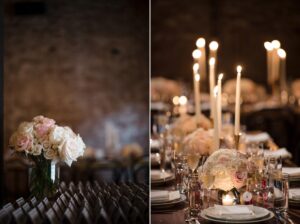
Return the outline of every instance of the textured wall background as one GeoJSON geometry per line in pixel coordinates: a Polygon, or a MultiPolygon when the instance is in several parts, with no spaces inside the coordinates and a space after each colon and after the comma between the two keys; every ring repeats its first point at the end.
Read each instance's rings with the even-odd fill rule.
{"type": "Polygon", "coordinates": [[[43,1],[46,6],[46,13],[41,15],[15,15],[13,5],[14,1],[6,1],[5,26],[5,137],[7,146],[9,136],[21,121],[30,120],[34,116],[41,114],[55,119],[58,123],[68,125],[81,134],[87,145],[98,148],[104,148],[104,127],[106,122],[111,122],[119,128],[120,132],[121,143],[139,142],[148,151],[148,43],[148,1],[131,0],[97,1],[76,0],[72,1],[62,0],[43,1]]]}
{"type": "Polygon", "coordinates": [[[235,76],[234,70],[237,63],[243,64],[245,69],[243,75],[251,78],[260,83],[266,83],[266,53],[263,45],[264,41],[269,40],[277,39],[281,41],[283,47],[287,52],[287,71],[289,80],[300,76],[299,69],[298,56],[300,49],[299,35],[300,27],[300,5],[298,0],[267,0],[263,1],[257,0],[240,1],[236,0],[193,0],[185,1],[175,0],[171,1],[167,0],[152,0],[152,76],[165,76],[171,78],[175,78],[191,82],[192,80],[192,59],[191,55],[192,51],[195,47],[195,42],[198,37],[202,36],[209,40],[215,39],[219,41],[219,71],[225,72],[225,79],[235,76]]]}

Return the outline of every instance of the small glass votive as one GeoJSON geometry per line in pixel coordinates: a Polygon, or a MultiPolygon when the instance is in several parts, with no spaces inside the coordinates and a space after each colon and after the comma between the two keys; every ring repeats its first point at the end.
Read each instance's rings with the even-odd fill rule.
{"type": "Polygon", "coordinates": [[[275,196],[274,209],[279,211],[282,212],[286,212],[288,208],[289,189],[289,181],[288,174],[283,174],[281,177],[277,178],[274,179],[274,194],[275,196]]]}

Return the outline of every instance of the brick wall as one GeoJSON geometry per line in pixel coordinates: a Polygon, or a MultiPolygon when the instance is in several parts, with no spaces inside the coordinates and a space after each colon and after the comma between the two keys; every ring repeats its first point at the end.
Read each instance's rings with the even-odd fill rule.
{"type": "Polygon", "coordinates": [[[7,146],[9,136],[21,121],[29,120],[34,116],[41,114],[53,118],[60,124],[71,126],[75,131],[80,133],[87,144],[96,148],[104,148],[104,127],[106,122],[112,122],[119,128],[120,132],[121,143],[139,142],[148,151],[148,29],[148,1],[129,0],[99,1],[76,0],[72,1],[62,0],[54,0],[52,1],[43,1],[46,6],[46,13],[39,15],[15,15],[11,1],[6,1],[5,27],[5,146],[7,146]]]}

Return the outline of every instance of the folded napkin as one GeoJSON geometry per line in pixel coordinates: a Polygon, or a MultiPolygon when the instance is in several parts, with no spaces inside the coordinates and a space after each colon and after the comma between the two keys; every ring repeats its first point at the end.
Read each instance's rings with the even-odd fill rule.
{"type": "Polygon", "coordinates": [[[300,200],[300,188],[292,188],[294,189],[289,189],[289,199],[300,200]]]}
{"type": "Polygon", "coordinates": [[[274,193],[275,199],[282,199],[284,195],[283,196],[283,192],[279,189],[275,187],[274,188],[274,193]]]}
{"type": "Polygon", "coordinates": [[[162,172],[159,170],[151,170],[151,180],[160,180],[162,179],[171,177],[173,175],[169,172],[162,172]]]}
{"type": "Polygon", "coordinates": [[[256,134],[247,134],[246,137],[246,142],[265,142],[269,140],[270,139],[270,135],[268,133],[264,132],[256,134]]]}
{"type": "Polygon", "coordinates": [[[264,150],[264,153],[265,157],[279,158],[280,157],[284,159],[288,158],[292,158],[292,156],[290,152],[288,152],[286,148],[281,148],[279,149],[274,151],[268,150],[264,150]]]}
{"type": "Polygon", "coordinates": [[[282,172],[287,174],[291,177],[300,177],[300,167],[283,167],[282,170],[282,172]]]}
{"type": "Polygon", "coordinates": [[[157,202],[162,202],[175,200],[180,198],[180,194],[179,191],[162,191],[154,190],[156,191],[151,191],[151,201],[154,202],[159,203],[157,202]]]}
{"type": "Polygon", "coordinates": [[[151,148],[155,148],[155,149],[160,147],[160,141],[156,139],[151,139],[150,142],[150,146],[151,148]]]}
{"type": "Polygon", "coordinates": [[[215,209],[219,212],[220,215],[250,215],[254,214],[253,211],[253,207],[252,205],[248,206],[242,205],[224,206],[220,205],[214,205],[215,209]]]}

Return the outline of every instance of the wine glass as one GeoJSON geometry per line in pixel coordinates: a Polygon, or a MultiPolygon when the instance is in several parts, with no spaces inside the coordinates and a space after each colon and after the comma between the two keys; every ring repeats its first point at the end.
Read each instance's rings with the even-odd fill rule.
{"type": "Polygon", "coordinates": [[[201,159],[201,155],[198,153],[187,153],[187,163],[192,172],[192,174],[193,172],[194,174],[197,169],[199,165],[199,160],[201,159]]]}

